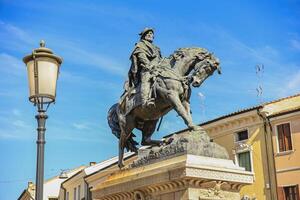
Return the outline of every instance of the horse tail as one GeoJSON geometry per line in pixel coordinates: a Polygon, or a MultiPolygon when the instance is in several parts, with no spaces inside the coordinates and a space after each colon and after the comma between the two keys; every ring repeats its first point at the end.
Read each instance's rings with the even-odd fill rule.
{"type": "Polygon", "coordinates": [[[120,135],[121,131],[119,123],[118,114],[117,116],[118,103],[115,104],[109,109],[107,118],[110,129],[111,127],[112,134],[116,136],[119,140],[120,139],[120,135]]]}
{"type": "MultiPolygon", "coordinates": [[[[112,134],[116,136],[119,140],[120,138],[121,130],[119,122],[118,113],[118,103],[116,103],[109,109],[107,118],[110,129],[111,127],[112,134]]],[[[125,146],[126,149],[131,151],[133,152],[137,152],[137,147],[135,146],[139,144],[132,138],[136,136],[132,133],[131,133],[129,138],[127,140],[125,146]]]]}

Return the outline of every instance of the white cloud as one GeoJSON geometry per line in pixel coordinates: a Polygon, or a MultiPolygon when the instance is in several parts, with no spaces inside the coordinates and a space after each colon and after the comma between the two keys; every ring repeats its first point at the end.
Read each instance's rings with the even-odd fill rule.
{"type": "Polygon", "coordinates": [[[8,23],[6,23],[2,21],[0,21],[0,25],[4,31],[5,31],[10,34],[10,35],[19,39],[25,42],[31,41],[31,38],[25,31],[18,27],[8,23]]]}
{"type": "Polygon", "coordinates": [[[85,129],[89,129],[88,125],[85,123],[74,123],[71,125],[77,129],[81,130],[85,129]]]}
{"type": "Polygon", "coordinates": [[[295,39],[291,39],[293,40],[290,40],[291,45],[294,49],[299,50],[300,50],[300,41],[295,39]]]}
{"type": "Polygon", "coordinates": [[[226,32],[225,30],[219,29],[217,31],[216,29],[216,34],[222,39],[228,43],[231,47],[232,51],[238,52],[236,59],[240,57],[250,58],[251,60],[256,62],[257,63],[262,63],[266,65],[272,66],[278,64],[273,60],[276,60],[279,54],[277,50],[269,45],[267,45],[257,48],[253,48],[245,43],[237,39],[231,35],[226,32]]]}
{"type": "Polygon", "coordinates": [[[18,135],[14,134],[12,134],[5,132],[0,132],[0,139],[21,139],[18,135]]]}
{"type": "Polygon", "coordinates": [[[278,87],[279,88],[275,92],[279,91],[278,93],[278,97],[283,97],[293,95],[299,93],[300,93],[300,70],[298,70],[298,71],[294,73],[286,74],[286,77],[281,81],[281,85],[280,86],[276,85],[274,85],[278,87]]]}
{"type": "MultiPolygon", "coordinates": [[[[78,5],[76,6],[80,6],[80,8],[85,10],[85,12],[82,12],[86,15],[89,15],[97,17],[106,17],[110,18],[112,17],[116,18],[120,20],[123,20],[129,23],[130,22],[141,22],[146,23],[144,22],[150,19],[153,19],[153,15],[151,13],[147,12],[144,10],[142,11],[138,9],[135,9],[127,7],[114,5],[104,4],[98,5],[90,3],[89,4],[85,3],[83,4],[78,5]]],[[[120,28],[120,24],[117,25],[111,24],[111,26],[115,26],[120,28]]]]}
{"type": "Polygon", "coordinates": [[[29,127],[24,121],[20,120],[16,120],[12,122],[13,125],[17,127],[22,128],[29,127]]]}
{"type": "Polygon", "coordinates": [[[51,140],[67,141],[86,142],[92,142],[105,144],[109,144],[112,142],[110,141],[105,139],[99,138],[81,137],[75,136],[77,137],[66,135],[61,135],[59,136],[51,136],[51,140]]]}
{"type": "Polygon", "coordinates": [[[300,89],[300,70],[292,76],[287,85],[287,88],[290,90],[295,90],[299,91],[300,89]]]}
{"type": "Polygon", "coordinates": [[[198,96],[201,100],[205,100],[205,95],[201,92],[196,93],[198,94],[198,96]]]}
{"type": "Polygon", "coordinates": [[[85,49],[81,47],[76,46],[79,44],[74,44],[70,42],[66,43],[68,42],[57,41],[57,44],[59,44],[59,47],[64,54],[64,59],[68,59],[68,62],[85,65],[87,66],[91,66],[113,74],[121,76],[125,76],[127,71],[127,67],[126,64],[123,64],[110,57],[109,56],[98,53],[90,49],[85,49]]]}
{"type": "Polygon", "coordinates": [[[14,94],[10,91],[0,91],[0,96],[3,97],[11,97],[15,95],[16,94],[14,94]]]}
{"type": "Polygon", "coordinates": [[[18,117],[22,116],[21,115],[21,111],[17,109],[13,109],[12,111],[13,115],[17,116],[18,117]]]}
{"type": "Polygon", "coordinates": [[[12,124],[16,127],[11,127],[1,130],[0,131],[0,139],[4,139],[19,140],[23,140],[30,139],[35,137],[35,135],[33,131],[35,130],[34,128],[27,125],[22,121],[16,121],[12,124]]]}
{"type": "MultiPolygon", "coordinates": [[[[68,60],[68,62],[90,66],[95,67],[104,71],[117,75],[122,76],[126,76],[127,68],[128,66],[117,61],[113,58],[109,56],[102,53],[96,52],[91,49],[85,48],[77,42],[76,43],[71,41],[70,38],[59,37],[59,40],[55,36],[43,34],[43,37],[48,39],[51,43],[57,47],[55,52],[57,51],[64,52],[64,59],[68,60]]],[[[33,36],[29,32],[11,24],[4,22],[0,20],[0,45],[5,49],[11,49],[24,52],[25,51],[29,51],[37,45],[37,39],[33,36]]],[[[0,67],[5,68],[3,67],[7,64],[17,63],[13,66],[24,66],[20,59],[4,53],[2,53],[0,59],[0,67]]]]}
{"type": "Polygon", "coordinates": [[[75,75],[74,73],[64,70],[62,70],[60,74],[62,81],[66,81],[72,84],[73,85],[79,85],[77,84],[84,85],[94,87],[99,87],[103,89],[117,89],[121,86],[117,84],[111,81],[112,82],[106,82],[101,80],[94,80],[90,78],[80,75],[75,75]]]}
{"type": "Polygon", "coordinates": [[[4,22],[0,20],[0,43],[4,49],[11,49],[19,51],[29,49],[36,44],[35,40],[32,34],[29,33],[21,28],[9,23],[4,22]]]}
{"type": "MultiPolygon", "coordinates": [[[[299,86],[299,73],[295,73],[300,68],[291,61],[287,62],[280,49],[277,49],[272,46],[268,44],[263,45],[259,47],[253,47],[242,41],[236,38],[225,30],[221,28],[215,28],[214,30],[210,30],[215,37],[224,42],[220,43],[225,46],[225,49],[230,49],[231,51],[225,54],[228,58],[227,65],[240,65],[243,67],[237,68],[244,72],[245,79],[250,77],[255,78],[255,71],[251,72],[248,69],[247,73],[243,68],[244,66],[249,67],[249,65],[253,64],[253,70],[255,65],[255,64],[262,63],[265,67],[265,72],[262,79],[263,85],[264,93],[263,97],[267,99],[281,98],[282,97],[292,95],[300,91],[299,86]],[[292,73],[287,74],[290,70],[292,73]]],[[[249,89],[249,83],[244,86],[242,85],[243,81],[241,81],[241,84],[235,85],[233,86],[230,91],[245,91],[249,91],[249,94],[253,96],[257,94],[253,93],[254,87],[249,89]]],[[[300,43],[299,40],[291,40],[291,43],[295,49],[296,48],[300,47],[300,43]]],[[[236,77],[236,81],[240,81],[240,77],[236,77]]]]}
{"type": "Polygon", "coordinates": [[[0,70],[8,74],[18,75],[26,75],[26,71],[25,64],[21,61],[22,60],[11,55],[4,53],[0,53],[0,70]]]}

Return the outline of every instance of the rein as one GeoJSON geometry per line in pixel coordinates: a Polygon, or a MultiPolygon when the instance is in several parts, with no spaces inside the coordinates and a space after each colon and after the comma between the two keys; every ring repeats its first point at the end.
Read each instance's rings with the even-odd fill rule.
{"type": "Polygon", "coordinates": [[[170,79],[173,80],[178,81],[184,84],[190,84],[191,76],[192,75],[185,76],[181,76],[179,75],[170,68],[168,67],[166,67],[164,68],[163,69],[161,68],[158,69],[155,71],[159,73],[157,74],[154,73],[154,77],[161,77],[166,79],[170,79]],[[165,70],[172,73],[176,78],[175,78],[171,76],[166,76],[162,75],[162,71],[165,70]]]}

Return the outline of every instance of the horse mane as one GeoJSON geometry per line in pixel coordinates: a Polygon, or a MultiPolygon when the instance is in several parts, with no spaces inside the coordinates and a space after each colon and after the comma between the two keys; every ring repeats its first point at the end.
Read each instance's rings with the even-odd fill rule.
{"type": "Polygon", "coordinates": [[[176,60],[176,56],[181,55],[179,54],[189,55],[194,54],[192,55],[201,54],[205,54],[210,52],[207,49],[198,47],[184,47],[176,50],[171,54],[170,53],[169,57],[165,58],[165,61],[161,64],[165,64],[165,66],[169,66],[169,67],[173,68],[175,66],[176,60]],[[168,65],[167,64],[168,62],[168,65]]]}

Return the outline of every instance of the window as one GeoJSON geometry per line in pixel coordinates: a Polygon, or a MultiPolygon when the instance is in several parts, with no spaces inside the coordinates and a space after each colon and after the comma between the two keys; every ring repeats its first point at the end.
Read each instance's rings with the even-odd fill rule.
{"type": "Polygon", "coordinates": [[[87,200],[92,200],[92,193],[90,187],[88,190],[88,195],[87,200]]]}
{"type": "Polygon", "coordinates": [[[288,123],[283,124],[277,125],[278,142],[279,152],[282,152],[292,150],[292,142],[290,128],[290,124],[288,123]]]}
{"type": "Polygon", "coordinates": [[[66,192],[66,200],[69,200],[69,192],[66,192]]]}
{"type": "Polygon", "coordinates": [[[79,184],[78,189],[78,200],[80,200],[80,192],[81,186],[79,184]]]}
{"type": "Polygon", "coordinates": [[[244,167],[246,171],[252,171],[251,163],[250,152],[248,151],[246,152],[238,153],[238,162],[240,167],[244,167]]]}
{"type": "Polygon", "coordinates": [[[77,189],[78,188],[74,188],[73,199],[76,200],[77,200],[76,196],[77,198],[77,191],[76,193],[77,189]]]}
{"type": "Polygon", "coordinates": [[[246,130],[242,130],[244,131],[240,131],[236,133],[236,139],[237,143],[239,141],[247,140],[248,138],[248,131],[246,130]]]}
{"type": "Polygon", "coordinates": [[[283,187],[284,192],[285,200],[299,200],[299,196],[298,185],[293,186],[283,187]]]}

